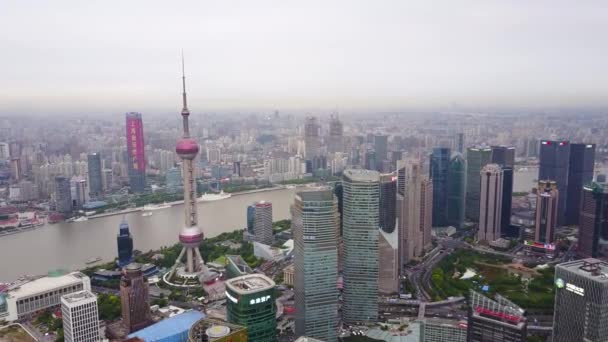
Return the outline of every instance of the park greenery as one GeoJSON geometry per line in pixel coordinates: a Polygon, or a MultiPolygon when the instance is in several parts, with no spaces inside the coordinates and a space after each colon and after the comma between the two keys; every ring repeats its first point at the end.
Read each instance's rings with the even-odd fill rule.
{"type": "Polygon", "coordinates": [[[99,319],[106,321],[112,321],[118,319],[121,315],[121,302],[120,297],[115,295],[104,293],[98,293],[98,301],[99,319]]]}
{"type": "Polygon", "coordinates": [[[281,220],[279,221],[273,222],[273,232],[276,233],[281,232],[287,230],[291,228],[291,220],[287,219],[283,220],[281,220]]]}
{"type": "Polygon", "coordinates": [[[506,270],[490,266],[509,264],[511,260],[488,254],[479,253],[468,250],[458,250],[442,260],[432,272],[430,293],[434,300],[440,300],[452,296],[466,296],[470,288],[481,292],[484,286],[488,286],[487,291],[490,295],[497,293],[502,295],[524,308],[552,312],[554,301],[554,288],[553,284],[554,272],[553,268],[538,270],[539,274],[529,279],[525,279],[517,275],[511,274],[506,270]],[[476,271],[477,275],[468,279],[460,279],[461,275],[465,273],[468,268],[476,271]]]}

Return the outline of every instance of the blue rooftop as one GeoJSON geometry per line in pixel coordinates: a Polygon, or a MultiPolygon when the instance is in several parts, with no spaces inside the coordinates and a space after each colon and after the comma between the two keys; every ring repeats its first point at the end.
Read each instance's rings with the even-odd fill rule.
{"type": "Polygon", "coordinates": [[[202,312],[191,310],[163,320],[153,325],[128,335],[128,338],[137,337],[147,342],[175,342],[188,341],[188,332],[191,326],[198,320],[205,318],[205,316],[202,312]]]}

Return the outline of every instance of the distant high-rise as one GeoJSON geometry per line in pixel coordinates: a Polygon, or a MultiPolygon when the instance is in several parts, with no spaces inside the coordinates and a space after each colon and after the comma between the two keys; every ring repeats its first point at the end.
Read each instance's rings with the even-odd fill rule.
{"type": "Polygon", "coordinates": [[[67,342],[95,342],[100,341],[99,316],[98,312],[97,297],[89,291],[84,290],[65,295],[61,297],[61,309],[63,324],[64,340],[67,342]]]}
{"type": "Polygon", "coordinates": [[[556,289],[553,324],[553,342],[596,342],[605,341],[608,333],[608,327],[606,320],[608,313],[608,264],[604,261],[590,258],[581,260],[572,261],[559,264],[555,267],[555,285],[556,289]]]}
{"type": "Polygon", "coordinates": [[[433,183],[433,226],[448,226],[448,179],[450,160],[450,148],[439,147],[437,148],[433,148],[433,152],[430,157],[430,166],[429,173],[433,183]]]}
{"type": "Polygon", "coordinates": [[[147,326],[152,322],[151,318],[149,300],[149,287],[147,279],[144,278],[141,265],[137,263],[131,263],[124,268],[122,277],[120,283],[120,291],[122,315],[123,322],[126,328],[131,332],[139,330],[147,326]]]}
{"type": "Polygon", "coordinates": [[[379,182],[379,175],[376,171],[347,169],[343,174],[343,189],[344,193],[343,208],[344,269],[343,274],[344,285],[342,313],[344,322],[351,324],[357,323],[376,322],[378,315],[378,257],[379,199],[380,195],[379,182]]]}
{"type": "Polygon", "coordinates": [[[608,184],[595,182],[583,187],[580,212],[578,242],[578,252],[579,256],[596,258],[608,254],[605,249],[606,247],[602,242],[608,240],[608,184]]]}
{"type": "Polygon", "coordinates": [[[465,152],[465,147],[464,149],[465,143],[465,134],[461,132],[457,134],[457,138],[456,147],[458,153],[464,154],[465,152]]]}
{"type": "Polygon", "coordinates": [[[248,206],[247,207],[247,232],[252,235],[254,235],[254,231],[255,213],[255,205],[253,204],[248,206]]]}
{"type": "Polygon", "coordinates": [[[76,208],[81,209],[84,204],[88,201],[89,197],[87,191],[87,181],[84,179],[77,179],[74,181],[75,193],[75,199],[74,203],[76,208]]]}
{"type": "Polygon", "coordinates": [[[72,201],[70,181],[67,177],[59,176],[55,178],[55,195],[56,211],[65,214],[70,214],[72,211],[72,201]]]}
{"type": "Polygon", "coordinates": [[[406,166],[407,182],[405,195],[400,197],[399,218],[399,229],[400,267],[413,260],[420,258],[425,250],[431,245],[432,214],[433,198],[433,186],[432,182],[427,175],[422,174],[422,170],[419,162],[411,162],[406,166]]]}
{"type": "Polygon", "coordinates": [[[274,241],[273,234],[272,225],[273,221],[272,214],[272,203],[264,201],[254,203],[254,211],[253,232],[255,241],[268,245],[272,245],[274,241]]]}
{"type": "Polygon", "coordinates": [[[128,166],[129,182],[132,193],[133,192],[139,193],[144,191],[145,185],[145,173],[146,163],[142,116],[140,113],[130,112],[126,114],[126,130],[127,146],[128,166]]]}
{"type": "Polygon", "coordinates": [[[539,169],[538,180],[552,180],[556,182],[559,193],[558,210],[558,216],[557,220],[558,225],[562,225],[565,220],[565,215],[567,199],[568,177],[570,158],[570,150],[571,146],[569,141],[562,141],[542,140],[540,147],[539,169]]]}
{"type": "Polygon", "coordinates": [[[559,195],[556,183],[552,181],[543,180],[538,182],[536,205],[535,236],[535,241],[540,243],[547,244],[553,243],[556,225],[558,200],[559,195]]]}
{"type": "Polygon", "coordinates": [[[305,118],[304,134],[305,154],[304,156],[306,160],[311,160],[315,157],[320,156],[320,148],[319,133],[320,129],[317,118],[313,116],[309,116],[305,118]]]}
{"type": "Polygon", "coordinates": [[[496,240],[501,237],[502,194],[503,180],[503,172],[501,168],[498,164],[488,164],[481,169],[480,174],[481,182],[479,216],[480,216],[478,233],[477,237],[479,241],[484,241],[491,242],[496,240]]]}
{"type": "Polygon", "coordinates": [[[491,163],[492,153],[491,148],[485,147],[472,147],[467,149],[467,153],[466,157],[467,161],[466,199],[465,208],[465,213],[467,218],[475,222],[479,222],[480,189],[481,188],[480,177],[479,177],[481,169],[487,164],[491,163]]]}
{"type": "Polygon", "coordinates": [[[120,268],[124,267],[129,264],[133,261],[133,239],[130,233],[129,228],[128,222],[124,218],[120,224],[119,229],[119,234],[117,235],[117,239],[118,259],[117,263],[120,268]]]}
{"type": "Polygon", "coordinates": [[[374,135],[373,142],[374,142],[375,160],[376,165],[375,170],[382,172],[388,170],[383,170],[383,163],[388,157],[388,135],[374,135]]]}
{"type": "Polygon", "coordinates": [[[330,118],[329,128],[328,147],[328,151],[332,153],[339,152],[344,152],[344,146],[343,127],[342,123],[337,115],[336,116],[332,115],[330,118]]]}
{"type": "Polygon", "coordinates": [[[294,260],[295,268],[295,330],[296,336],[305,335],[321,339],[328,342],[337,340],[338,301],[338,292],[336,285],[338,274],[338,230],[339,220],[337,199],[331,190],[303,191],[296,194],[292,212],[292,219],[295,256],[294,260]]]}
{"type": "Polygon", "coordinates": [[[97,198],[101,196],[103,192],[102,177],[102,166],[101,157],[99,153],[93,153],[87,155],[88,166],[89,188],[89,195],[93,198],[97,198]]]}
{"type": "Polygon", "coordinates": [[[340,218],[339,225],[340,223],[339,236],[342,237],[343,233],[343,187],[342,182],[337,182],[335,185],[334,189],[334,193],[338,201],[338,210],[340,218]]]}
{"type": "Polygon", "coordinates": [[[513,185],[513,170],[515,163],[515,147],[499,146],[492,146],[492,163],[500,165],[503,171],[503,194],[502,201],[501,224],[501,235],[514,237],[515,233],[511,228],[512,199],[513,185]]]}
{"type": "Polygon", "coordinates": [[[525,342],[527,339],[527,320],[524,315],[525,311],[514,303],[499,295],[493,300],[471,290],[469,297],[469,308],[467,334],[467,341],[472,342],[525,342]]]}
{"type": "Polygon", "coordinates": [[[380,197],[379,216],[380,228],[387,233],[391,233],[395,230],[396,218],[396,202],[397,180],[396,174],[392,173],[390,174],[386,174],[380,175],[380,197]]]}
{"type": "Polygon", "coordinates": [[[595,159],[595,144],[570,144],[570,156],[568,177],[566,209],[564,225],[577,225],[579,222],[580,209],[583,186],[589,184],[593,179],[595,159]]]}
{"type": "Polygon", "coordinates": [[[460,229],[464,227],[465,211],[466,185],[466,163],[462,155],[458,153],[452,157],[449,164],[448,177],[448,187],[447,196],[448,202],[447,206],[448,224],[460,229]]]}
{"type": "Polygon", "coordinates": [[[230,279],[225,282],[226,288],[226,304],[227,318],[230,323],[241,325],[247,328],[248,342],[273,342],[277,340],[276,324],[275,285],[273,280],[262,274],[250,274],[230,279]]]}

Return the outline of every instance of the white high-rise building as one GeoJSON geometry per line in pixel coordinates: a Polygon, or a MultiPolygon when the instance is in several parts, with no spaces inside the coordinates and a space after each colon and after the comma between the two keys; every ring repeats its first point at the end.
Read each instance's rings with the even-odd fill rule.
{"type": "Polygon", "coordinates": [[[97,297],[92,293],[87,290],[65,295],[61,298],[62,316],[63,320],[64,338],[65,342],[95,342],[100,341],[99,316],[98,313],[97,297]]]}

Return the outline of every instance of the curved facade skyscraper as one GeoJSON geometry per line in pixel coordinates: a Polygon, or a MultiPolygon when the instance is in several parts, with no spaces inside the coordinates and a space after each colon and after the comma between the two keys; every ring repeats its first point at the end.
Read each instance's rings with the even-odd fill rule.
{"type": "Polygon", "coordinates": [[[119,229],[119,233],[117,237],[118,261],[117,262],[119,267],[121,268],[126,266],[133,261],[133,240],[129,230],[129,226],[126,220],[124,218],[120,224],[119,229]]]}

